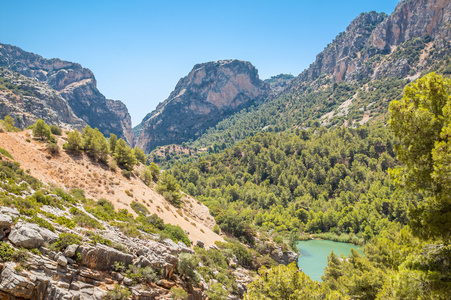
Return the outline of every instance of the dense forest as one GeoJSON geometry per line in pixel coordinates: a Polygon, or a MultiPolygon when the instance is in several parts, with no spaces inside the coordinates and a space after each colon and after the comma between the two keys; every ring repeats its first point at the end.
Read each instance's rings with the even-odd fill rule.
{"type": "Polygon", "coordinates": [[[254,241],[270,234],[275,241],[280,242],[290,240],[292,246],[296,240],[307,238],[309,233],[319,237],[364,244],[364,257],[354,250],[346,260],[331,252],[322,284],[314,283],[294,266],[279,266],[268,270],[264,268],[259,271],[260,276],[250,285],[246,299],[447,299],[451,287],[450,250],[451,201],[449,195],[450,127],[451,81],[432,73],[405,87],[403,98],[390,103],[390,118],[353,128],[340,127],[328,129],[317,124],[306,130],[298,129],[292,131],[259,133],[217,154],[202,157],[195,163],[175,164],[170,172],[178,181],[184,191],[196,197],[209,207],[221,230],[238,238],[252,247],[254,241]]]}

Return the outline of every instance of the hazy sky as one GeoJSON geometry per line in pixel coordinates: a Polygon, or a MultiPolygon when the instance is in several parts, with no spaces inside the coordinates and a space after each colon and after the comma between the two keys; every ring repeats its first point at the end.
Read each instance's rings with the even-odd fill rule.
{"type": "Polygon", "coordinates": [[[0,19],[0,43],[11,44],[47,58],[58,58],[79,63],[95,73],[99,90],[108,98],[121,100],[128,106],[134,127],[160,102],[167,98],[180,78],[186,76],[196,63],[225,59],[238,59],[250,61],[259,71],[260,78],[265,79],[284,72],[297,75],[311,64],[317,55],[339,32],[344,31],[351,21],[362,12],[374,11],[392,13],[398,0],[347,0],[250,1],[244,0],[214,1],[163,1],[133,1],[96,0],[84,1],[44,1],[0,0],[2,15],[0,19]]]}

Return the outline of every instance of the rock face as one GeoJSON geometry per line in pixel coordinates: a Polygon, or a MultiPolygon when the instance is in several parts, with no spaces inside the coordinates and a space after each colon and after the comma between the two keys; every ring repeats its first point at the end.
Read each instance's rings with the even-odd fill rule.
{"type": "Polygon", "coordinates": [[[14,118],[16,123],[16,127],[25,128],[35,123],[39,117],[49,124],[53,124],[68,129],[73,128],[82,129],[87,123],[76,116],[67,102],[58,92],[51,88],[46,84],[35,79],[24,76],[7,69],[0,70],[0,77],[12,84],[19,87],[20,90],[15,93],[5,90],[0,91],[0,119],[8,115],[14,118]]]}
{"type": "Polygon", "coordinates": [[[411,69],[407,62],[400,58],[380,66],[370,60],[378,54],[386,55],[394,52],[399,45],[415,38],[421,38],[435,41],[439,39],[449,40],[451,36],[451,2],[447,0],[402,0],[397,6],[394,12],[389,16],[383,13],[370,12],[359,15],[348,27],[345,32],[339,34],[334,41],[327,46],[316,58],[314,63],[294,80],[289,90],[294,92],[302,82],[311,82],[323,75],[330,75],[333,82],[339,83],[343,81],[349,81],[365,79],[377,79],[385,76],[406,77],[411,69]],[[380,72],[381,68],[385,72],[380,72]]]}
{"type": "Polygon", "coordinates": [[[179,81],[174,90],[166,100],[158,105],[155,110],[144,118],[141,124],[142,128],[136,144],[148,153],[157,146],[184,142],[196,136],[226,117],[249,105],[262,101],[270,94],[269,85],[259,79],[257,70],[248,62],[236,60],[223,60],[215,62],[211,62],[195,65],[191,72],[179,81]]]}
{"type": "MultiPolygon", "coordinates": [[[[59,100],[65,99],[75,115],[92,127],[97,127],[101,132],[107,136],[112,133],[127,140],[131,145],[133,142],[133,138],[130,134],[132,130],[130,126],[131,122],[127,113],[124,114],[124,107],[113,103],[111,108],[106,98],[97,90],[95,77],[89,69],[83,68],[80,64],[59,60],[61,59],[46,59],[38,55],[23,50],[15,46],[0,44],[0,66],[19,73],[27,77],[35,79],[46,84],[50,88],[56,91],[56,96],[60,96],[59,100]]],[[[29,108],[24,110],[32,115],[38,112],[29,108]]],[[[54,110],[57,112],[61,110],[54,110]]]]}

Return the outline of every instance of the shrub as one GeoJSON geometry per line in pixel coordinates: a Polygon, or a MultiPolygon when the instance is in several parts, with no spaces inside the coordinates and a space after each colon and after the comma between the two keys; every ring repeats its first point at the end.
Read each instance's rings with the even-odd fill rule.
{"type": "Polygon", "coordinates": [[[219,235],[220,233],[220,228],[216,223],[213,228],[213,232],[219,235]]]}
{"type": "Polygon", "coordinates": [[[61,136],[62,134],[62,129],[59,127],[55,125],[50,125],[50,129],[52,134],[61,136]]]}
{"type": "Polygon", "coordinates": [[[54,143],[50,143],[46,145],[47,150],[51,153],[50,154],[54,155],[59,154],[59,151],[60,149],[58,145],[54,143]]]}
{"type": "Polygon", "coordinates": [[[121,137],[117,142],[113,156],[117,163],[120,168],[125,169],[129,171],[133,170],[134,165],[136,165],[137,161],[135,157],[131,148],[126,144],[125,139],[124,141],[121,137]]]}
{"type": "Polygon", "coordinates": [[[195,255],[193,254],[185,253],[181,253],[179,256],[179,261],[177,267],[177,269],[180,275],[183,275],[193,282],[197,282],[199,279],[198,275],[197,275],[196,271],[198,267],[199,263],[195,255]]]}
{"type": "Polygon", "coordinates": [[[67,228],[71,229],[75,227],[76,225],[76,224],[73,220],[68,218],[64,216],[58,216],[54,221],[58,224],[66,227],[67,228]]]}
{"type": "Polygon", "coordinates": [[[151,267],[140,268],[140,267],[134,265],[130,265],[128,271],[127,269],[126,276],[131,279],[132,279],[135,284],[143,282],[147,282],[148,283],[156,281],[158,279],[158,275],[155,272],[151,267]]]}
{"type": "Polygon", "coordinates": [[[182,228],[179,226],[178,225],[166,224],[164,229],[163,232],[168,234],[172,240],[176,242],[181,241],[187,245],[188,247],[191,245],[190,241],[188,237],[182,228]]]}
{"type": "Polygon", "coordinates": [[[58,240],[53,243],[49,246],[50,249],[59,252],[57,251],[62,251],[67,248],[68,245],[75,244],[80,245],[82,240],[82,238],[78,235],[70,233],[60,233],[59,236],[58,240]]]}
{"type": "Polygon", "coordinates": [[[188,293],[182,288],[172,287],[170,291],[171,298],[175,300],[183,300],[188,299],[188,293]]]}
{"type": "Polygon", "coordinates": [[[4,261],[10,261],[14,252],[14,249],[8,244],[4,242],[0,242],[0,259],[2,259],[4,261]]]}
{"type": "Polygon", "coordinates": [[[228,293],[225,289],[224,289],[222,284],[217,282],[217,283],[212,284],[209,288],[206,293],[208,297],[208,299],[213,300],[222,300],[227,299],[228,293]]]}
{"type": "Polygon", "coordinates": [[[98,243],[103,244],[107,246],[111,246],[113,244],[111,240],[104,238],[101,236],[90,231],[88,231],[87,234],[91,240],[91,243],[95,245],[98,243]]]}
{"type": "Polygon", "coordinates": [[[146,160],[147,160],[146,156],[144,152],[141,148],[137,147],[136,146],[133,150],[133,154],[138,162],[141,162],[142,164],[146,164],[146,160]]]}
{"type": "Polygon", "coordinates": [[[122,174],[125,178],[130,179],[131,175],[131,172],[129,170],[123,169],[122,172],[122,174]]]}
{"type": "Polygon", "coordinates": [[[149,212],[147,208],[142,204],[132,200],[131,207],[138,215],[145,215],[149,214],[149,212]]]}
{"type": "Polygon", "coordinates": [[[53,225],[49,222],[46,220],[36,216],[34,216],[27,221],[29,221],[38,225],[41,227],[46,228],[53,232],[55,231],[55,229],[53,225]]]}
{"type": "Polygon", "coordinates": [[[115,285],[114,289],[106,293],[108,294],[104,295],[102,299],[107,300],[124,300],[128,298],[131,294],[131,293],[128,288],[122,288],[119,284],[115,284],[115,285]]]}
{"type": "Polygon", "coordinates": [[[19,263],[23,263],[30,257],[30,253],[25,249],[19,249],[21,250],[14,251],[11,257],[14,261],[19,263]]]}
{"type": "Polygon", "coordinates": [[[2,155],[7,157],[13,160],[14,160],[13,156],[6,150],[2,148],[0,148],[0,154],[2,154],[2,155]]]}
{"type": "Polygon", "coordinates": [[[4,120],[0,120],[1,121],[1,125],[3,125],[3,126],[7,132],[14,132],[19,131],[19,129],[15,127],[15,122],[13,118],[11,116],[7,115],[8,116],[5,116],[4,120]]]}

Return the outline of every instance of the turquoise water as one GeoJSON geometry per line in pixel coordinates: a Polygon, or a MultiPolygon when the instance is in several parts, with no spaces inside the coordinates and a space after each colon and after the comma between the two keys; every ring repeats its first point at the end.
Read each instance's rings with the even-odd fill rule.
{"type": "Polygon", "coordinates": [[[363,254],[360,247],[347,243],[336,242],[327,240],[309,240],[307,241],[299,241],[297,245],[301,255],[298,260],[298,265],[303,271],[306,274],[313,280],[321,281],[321,277],[327,264],[327,257],[332,251],[340,257],[342,253],[347,257],[351,252],[352,247],[363,254]]]}

